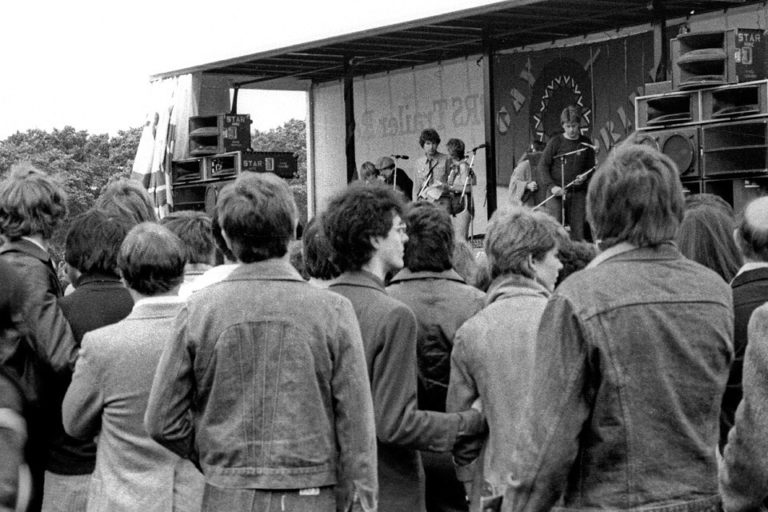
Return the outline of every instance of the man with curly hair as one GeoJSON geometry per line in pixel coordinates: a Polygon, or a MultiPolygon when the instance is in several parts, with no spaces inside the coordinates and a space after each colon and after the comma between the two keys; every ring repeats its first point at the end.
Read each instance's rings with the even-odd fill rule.
{"type": "MultiPolygon", "coordinates": [[[[47,453],[49,437],[44,426],[46,422],[43,413],[49,404],[55,383],[51,376],[68,372],[77,359],[77,349],[71,329],[57,301],[64,293],[49,251],[49,241],[67,214],[66,195],[60,184],[27,162],[13,166],[8,177],[0,183],[0,232],[7,241],[0,247],[0,257],[14,267],[22,277],[25,299],[22,308],[24,319],[31,333],[29,346],[22,340],[14,347],[6,347],[3,353],[4,360],[20,360],[22,353],[31,352],[34,364],[24,370],[23,381],[32,399],[32,408],[29,445],[34,452],[29,459],[37,492],[33,495],[39,499],[43,478],[43,468],[47,453]]],[[[67,490],[61,487],[62,496],[48,491],[52,503],[68,499],[67,490]]],[[[37,510],[43,505],[33,502],[30,509],[37,510]]]]}
{"type": "Polygon", "coordinates": [[[425,511],[424,476],[419,450],[446,452],[452,449],[458,438],[475,435],[484,430],[484,420],[475,409],[450,414],[417,409],[417,320],[410,308],[387,294],[384,285],[386,275],[402,268],[404,264],[404,245],[408,238],[402,217],[403,205],[398,193],[386,186],[361,186],[353,185],[333,198],[323,216],[322,221],[326,235],[335,252],[335,261],[342,273],[329,288],[349,299],[354,306],[362,333],[375,413],[380,494],[379,512],[425,511]]]}

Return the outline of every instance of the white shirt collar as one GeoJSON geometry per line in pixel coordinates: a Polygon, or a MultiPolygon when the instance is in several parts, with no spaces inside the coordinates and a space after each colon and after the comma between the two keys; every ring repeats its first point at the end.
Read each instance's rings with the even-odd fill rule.
{"type": "Polygon", "coordinates": [[[637,249],[637,246],[628,242],[622,242],[607,249],[599,254],[588,264],[586,268],[593,268],[605,261],[617,255],[637,249]]]}
{"type": "Polygon", "coordinates": [[[768,267],[768,262],[748,262],[743,264],[741,268],[738,271],[735,277],[745,272],[758,269],[760,268],[764,268],[768,267]]]}

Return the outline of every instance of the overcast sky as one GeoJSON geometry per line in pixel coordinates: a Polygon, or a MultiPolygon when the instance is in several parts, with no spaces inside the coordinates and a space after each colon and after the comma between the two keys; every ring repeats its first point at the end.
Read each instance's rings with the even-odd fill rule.
{"type": "MultiPolygon", "coordinates": [[[[270,49],[495,2],[488,0],[386,0],[381,2],[338,0],[236,0],[232,1],[168,0],[44,0],[3,1],[0,13],[3,25],[0,35],[3,68],[0,83],[0,138],[32,128],[48,130],[69,125],[95,133],[115,133],[119,130],[142,125],[145,116],[149,75],[270,49]]],[[[281,125],[286,119],[306,117],[304,93],[267,93],[255,106],[254,127],[262,130],[281,125]]]]}

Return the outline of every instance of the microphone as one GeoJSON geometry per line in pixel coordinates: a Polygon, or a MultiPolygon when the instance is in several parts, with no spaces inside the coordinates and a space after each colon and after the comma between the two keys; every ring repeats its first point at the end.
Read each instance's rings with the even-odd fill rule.
{"type": "Polygon", "coordinates": [[[597,150],[597,146],[584,142],[579,143],[584,146],[588,147],[594,150],[597,150]]]}
{"type": "Polygon", "coordinates": [[[409,159],[409,156],[407,155],[403,155],[393,154],[389,156],[393,157],[391,158],[407,160],[409,159]]]}
{"type": "Polygon", "coordinates": [[[474,152],[480,149],[482,149],[488,147],[488,143],[483,143],[472,149],[471,152],[474,152]]]}

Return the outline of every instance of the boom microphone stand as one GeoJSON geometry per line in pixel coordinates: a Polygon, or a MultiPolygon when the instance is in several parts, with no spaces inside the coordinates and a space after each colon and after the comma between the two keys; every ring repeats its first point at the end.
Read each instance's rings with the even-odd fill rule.
{"type": "Polygon", "coordinates": [[[564,153],[559,154],[552,157],[555,159],[559,158],[561,167],[561,191],[557,194],[552,194],[539,204],[534,207],[534,210],[542,206],[555,197],[561,196],[561,223],[565,228],[565,212],[566,190],[572,186],[580,178],[586,176],[594,170],[594,167],[591,169],[580,175],[575,179],[566,185],[564,181],[565,159],[568,156],[580,153],[587,150],[587,146],[579,149],[564,153]]]}
{"type": "Polygon", "coordinates": [[[397,177],[398,163],[397,161],[401,159],[406,160],[410,158],[406,155],[392,154],[394,155],[390,155],[395,161],[395,168],[393,171],[393,190],[397,191],[397,177]]]}

